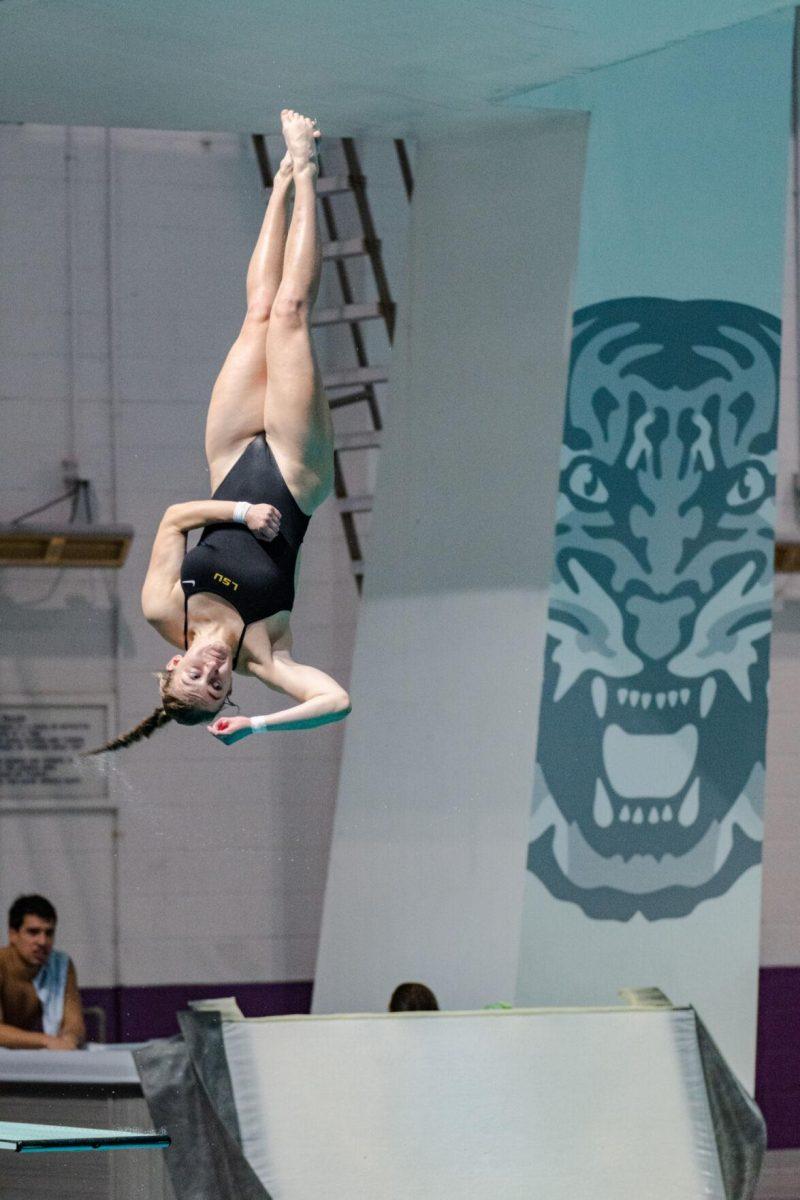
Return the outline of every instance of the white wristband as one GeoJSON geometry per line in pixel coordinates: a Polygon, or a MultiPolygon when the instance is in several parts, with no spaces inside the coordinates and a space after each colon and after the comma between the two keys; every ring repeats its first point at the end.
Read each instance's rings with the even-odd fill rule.
{"type": "Polygon", "coordinates": [[[233,521],[241,523],[246,523],[246,517],[249,510],[252,506],[251,504],[245,501],[236,502],[233,515],[233,521]]]}
{"type": "Polygon", "coordinates": [[[256,716],[249,719],[253,733],[268,732],[268,716],[256,716]]]}

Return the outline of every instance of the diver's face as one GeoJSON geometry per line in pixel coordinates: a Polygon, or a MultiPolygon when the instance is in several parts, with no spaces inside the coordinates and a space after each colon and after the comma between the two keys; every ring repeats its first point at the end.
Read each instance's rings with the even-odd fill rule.
{"type": "Polygon", "coordinates": [[[232,657],[230,649],[221,642],[193,646],[182,655],[176,655],[166,664],[171,673],[169,691],[171,695],[196,707],[216,713],[232,688],[232,657]]]}

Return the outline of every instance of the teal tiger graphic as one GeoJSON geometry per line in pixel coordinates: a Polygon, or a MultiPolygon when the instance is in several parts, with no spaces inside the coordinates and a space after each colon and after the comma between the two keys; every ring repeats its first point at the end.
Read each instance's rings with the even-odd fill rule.
{"type": "Polygon", "coordinates": [[[565,429],[528,867],[555,896],[575,903],[592,918],[626,920],[638,913],[651,920],[684,916],[705,900],[724,893],[761,855],[772,570],[780,323],[774,316],[748,306],[724,301],[678,301],[648,297],[606,301],[575,313],[565,429]]]}

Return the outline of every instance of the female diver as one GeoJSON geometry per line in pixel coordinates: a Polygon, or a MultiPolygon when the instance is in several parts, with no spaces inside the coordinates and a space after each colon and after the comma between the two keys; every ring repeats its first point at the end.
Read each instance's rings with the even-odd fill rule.
{"type": "Polygon", "coordinates": [[[316,122],[288,109],[280,116],[288,153],[281,162],[247,274],[247,313],[214,387],[207,416],[205,442],[213,499],[174,504],[167,509],[158,530],[142,592],[142,612],[167,642],[180,648],[159,675],[161,705],[137,727],[102,748],[109,751],[136,742],[172,720],[187,725],[211,721],[230,695],[233,672],[254,676],[298,703],[270,716],[217,718],[207,728],[227,745],[257,731],[305,729],[344,718],[350,710],[348,694],[329,675],[292,659],[290,622],[299,549],[313,511],[330,493],[333,480],[333,429],[310,337],[310,314],[320,281],[321,254],[316,215],[316,122]],[[205,527],[197,547],[186,553],[187,531],[205,527]],[[286,235],[287,198],[294,183],[294,207],[286,235]]]}

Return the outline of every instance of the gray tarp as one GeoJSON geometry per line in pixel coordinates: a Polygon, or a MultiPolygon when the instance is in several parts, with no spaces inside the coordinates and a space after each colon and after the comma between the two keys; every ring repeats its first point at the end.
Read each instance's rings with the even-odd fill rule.
{"type": "Polygon", "coordinates": [[[220,1015],[213,1012],[179,1013],[181,1035],[171,1039],[154,1041],[134,1052],[143,1090],[155,1127],[168,1129],[172,1142],[166,1160],[176,1200],[270,1200],[269,1195],[247,1162],[241,1150],[238,1123],[224,1049],[220,1015]]]}
{"type": "Polygon", "coordinates": [[[728,1066],[700,1018],[695,1014],[699,1049],[727,1200],[753,1200],[766,1147],[766,1125],[760,1110],[728,1066]]]}
{"type": "MultiPolygon", "coordinates": [[[[239,1126],[225,1054],[220,1014],[212,1012],[179,1013],[181,1035],[171,1039],[155,1041],[133,1053],[155,1128],[165,1127],[172,1139],[167,1161],[176,1200],[271,1200],[242,1153],[239,1126]]],[[[766,1144],[766,1126],[759,1110],[727,1065],[701,1020],[695,1014],[698,1043],[727,1200],[753,1200],[766,1144]]]]}

